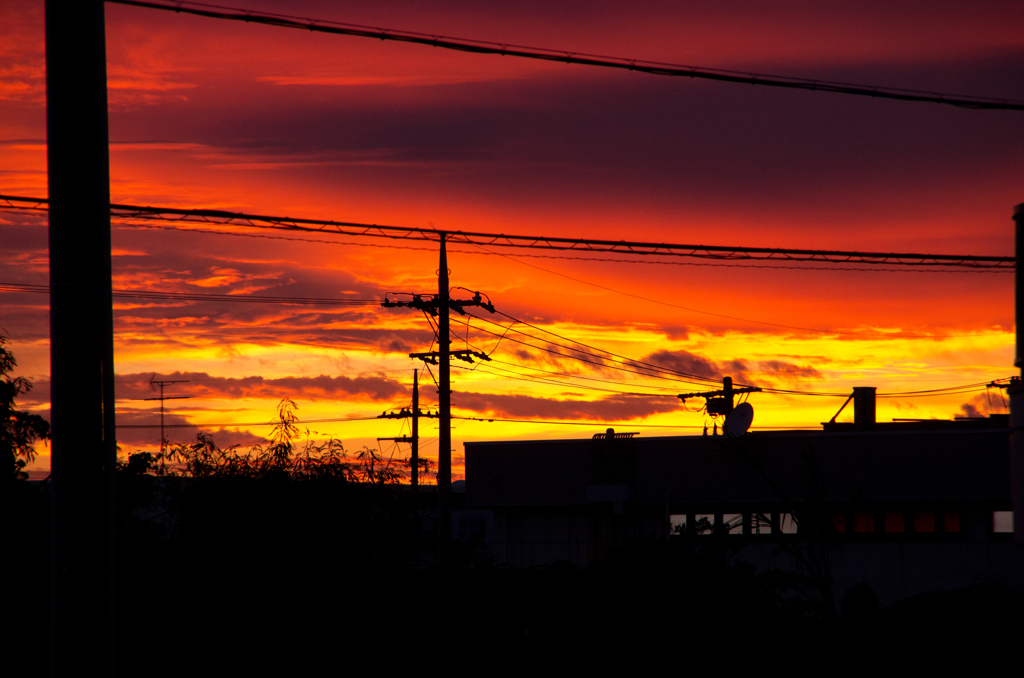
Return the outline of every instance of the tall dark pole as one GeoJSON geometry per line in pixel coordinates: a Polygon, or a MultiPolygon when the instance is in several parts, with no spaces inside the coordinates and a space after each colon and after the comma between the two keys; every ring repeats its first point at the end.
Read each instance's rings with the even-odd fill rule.
{"type": "Polygon", "coordinates": [[[418,487],[419,453],[419,406],[418,383],[418,370],[414,370],[414,379],[412,399],[412,417],[411,465],[410,478],[412,489],[415,491],[418,487]]]}
{"type": "Polygon", "coordinates": [[[114,675],[115,624],[114,611],[114,472],[116,461],[109,201],[109,175],[104,8],[101,0],[46,0],[46,38],[51,354],[52,490],[51,595],[51,675],[114,675]]]}
{"type": "Polygon", "coordinates": [[[451,538],[452,499],[451,494],[451,413],[449,317],[449,278],[446,251],[446,235],[440,233],[440,261],[438,273],[439,393],[439,453],[437,478],[439,501],[439,522],[438,533],[440,545],[440,557],[444,557],[451,538]]]}
{"type": "Polygon", "coordinates": [[[160,450],[161,456],[164,454],[166,437],[165,432],[165,421],[164,384],[160,382],[160,403],[161,425],[161,441],[160,450]]]}
{"type": "Polygon", "coordinates": [[[1024,544],[1024,379],[1024,295],[1024,224],[1024,203],[1016,205],[1013,212],[1015,224],[1015,251],[1016,259],[1015,282],[1015,319],[1016,333],[1015,366],[1021,370],[1021,375],[1013,378],[1007,390],[1010,401],[1010,473],[1012,504],[1014,524],[1014,543],[1024,544]]]}

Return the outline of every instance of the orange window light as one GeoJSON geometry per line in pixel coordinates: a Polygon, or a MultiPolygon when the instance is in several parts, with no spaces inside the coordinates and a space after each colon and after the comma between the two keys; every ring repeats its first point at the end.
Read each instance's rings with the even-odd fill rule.
{"type": "Polygon", "coordinates": [[[872,533],[875,531],[874,518],[874,513],[856,513],[854,516],[854,531],[857,533],[872,533]]]}
{"type": "Polygon", "coordinates": [[[903,513],[897,513],[891,512],[885,514],[884,521],[884,531],[887,533],[903,533],[905,530],[905,522],[903,513]]]}

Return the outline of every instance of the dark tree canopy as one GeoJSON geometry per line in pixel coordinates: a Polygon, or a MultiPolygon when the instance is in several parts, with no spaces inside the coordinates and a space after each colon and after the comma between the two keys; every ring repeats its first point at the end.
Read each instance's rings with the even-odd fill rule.
{"type": "Polygon", "coordinates": [[[10,340],[0,333],[0,423],[0,450],[14,480],[26,479],[27,475],[22,469],[35,458],[35,443],[49,438],[50,428],[49,423],[39,415],[15,409],[15,400],[19,395],[29,392],[32,387],[31,381],[23,377],[9,377],[17,363],[13,355],[5,346],[10,340]]]}

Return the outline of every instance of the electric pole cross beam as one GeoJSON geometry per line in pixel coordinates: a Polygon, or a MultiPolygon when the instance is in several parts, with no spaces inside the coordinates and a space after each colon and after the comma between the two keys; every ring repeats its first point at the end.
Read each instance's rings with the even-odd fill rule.
{"type": "Polygon", "coordinates": [[[424,417],[429,418],[439,418],[439,412],[422,411],[419,407],[418,376],[418,370],[414,370],[412,401],[412,408],[402,408],[397,411],[390,412],[386,411],[376,418],[381,419],[412,419],[412,431],[411,436],[407,436],[392,438],[378,438],[378,440],[392,440],[396,442],[411,443],[410,470],[410,484],[415,492],[419,483],[419,471],[421,464],[419,457],[419,419],[424,417]]]}
{"type": "Polygon", "coordinates": [[[412,417],[429,418],[438,418],[439,416],[438,412],[434,412],[419,410],[417,414],[414,414],[413,411],[407,408],[403,408],[396,412],[384,412],[376,418],[381,419],[407,419],[412,417]]]}
{"type": "MultiPolygon", "coordinates": [[[[483,352],[468,350],[458,350],[449,352],[450,357],[469,363],[474,363],[474,357],[480,360],[487,361],[491,360],[489,356],[483,352]]],[[[438,365],[439,352],[425,352],[421,353],[410,353],[409,358],[418,359],[434,365],[438,365]]]]}
{"type": "MultiPolygon", "coordinates": [[[[414,308],[428,312],[433,316],[437,316],[440,303],[437,295],[429,295],[413,294],[411,300],[406,302],[389,299],[391,293],[387,294],[381,305],[386,308],[407,307],[414,308]]],[[[448,307],[465,316],[464,308],[470,306],[478,306],[492,313],[496,313],[491,301],[484,302],[480,292],[475,292],[473,298],[469,300],[458,300],[448,299],[448,307]]]]}
{"type": "Polygon", "coordinates": [[[471,361],[471,356],[486,359],[477,353],[469,351],[450,351],[450,310],[465,315],[465,307],[481,307],[494,314],[495,310],[489,299],[485,302],[482,293],[476,292],[469,300],[451,299],[446,244],[449,234],[441,231],[434,234],[439,243],[438,291],[436,295],[412,294],[409,301],[392,301],[390,292],[381,304],[385,308],[416,308],[437,318],[437,333],[438,351],[423,354],[423,359],[432,364],[435,359],[439,368],[438,373],[439,454],[437,476],[439,508],[438,539],[438,553],[440,562],[447,562],[452,533],[451,458],[451,359],[453,355],[458,359],[471,361]]]}
{"type": "Polygon", "coordinates": [[[687,393],[677,395],[684,403],[688,398],[701,397],[706,399],[708,414],[715,415],[728,415],[734,408],[734,396],[745,393],[762,392],[761,388],[752,386],[733,388],[731,377],[723,377],[723,389],[712,391],[687,393]]]}

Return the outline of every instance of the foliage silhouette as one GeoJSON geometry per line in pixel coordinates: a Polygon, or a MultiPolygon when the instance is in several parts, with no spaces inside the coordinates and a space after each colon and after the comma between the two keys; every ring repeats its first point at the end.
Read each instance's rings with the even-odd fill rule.
{"type": "Polygon", "coordinates": [[[11,378],[9,375],[18,364],[13,354],[4,346],[10,342],[6,335],[0,332],[0,451],[9,469],[8,478],[12,480],[27,480],[28,476],[24,471],[25,466],[35,459],[35,444],[49,439],[50,431],[49,423],[39,415],[15,409],[15,401],[17,397],[30,391],[32,387],[31,381],[24,377],[11,378]]]}
{"type": "Polygon", "coordinates": [[[141,457],[133,463],[148,464],[147,471],[155,474],[197,478],[264,478],[270,475],[284,475],[294,480],[334,479],[352,483],[365,483],[373,485],[396,485],[404,478],[401,466],[407,466],[406,460],[385,460],[376,450],[365,447],[351,457],[342,442],[332,437],[318,442],[311,438],[311,433],[307,428],[301,450],[296,451],[296,442],[302,433],[296,424],[298,406],[289,398],[285,398],[278,404],[277,417],[267,445],[253,445],[243,450],[238,445],[220,449],[211,435],[199,431],[195,442],[169,445],[167,453],[141,457]]]}

